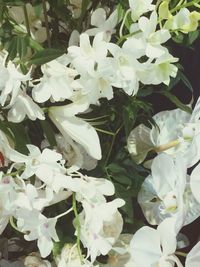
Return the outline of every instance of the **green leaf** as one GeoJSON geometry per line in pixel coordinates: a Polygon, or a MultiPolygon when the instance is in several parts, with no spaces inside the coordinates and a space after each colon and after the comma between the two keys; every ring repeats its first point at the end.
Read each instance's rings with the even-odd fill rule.
{"type": "Polygon", "coordinates": [[[179,108],[184,111],[191,114],[192,113],[192,109],[188,106],[182,103],[176,96],[172,94],[168,91],[163,91],[160,93],[166,97],[179,108]]]}
{"type": "Polygon", "coordinates": [[[178,33],[173,36],[172,35],[172,40],[177,43],[180,44],[182,44],[184,40],[184,36],[185,37],[183,33],[180,32],[178,33]]]}
{"type": "Polygon", "coordinates": [[[41,119],[40,122],[40,123],[46,137],[51,147],[52,147],[56,146],[56,142],[55,135],[52,128],[50,124],[47,120],[42,121],[41,119]]]}
{"type": "Polygon", "coordinates": [[[16,0],[10,1],[4,0],[0,0],[0,5],[7,6],[23,6],[25,3],[25,1],[16,0]]]}
{"type": "Polygon", "coordinates": [[[29,46],[36,51],[41,51],[45,49],[37,42],[30,37],[29,38],[29,46]]]}
{"type": "Polygon", "coordinates": [[[45,49],[40,51],[39,51],[35,53],[29,62],[30,62],[30,64],[38,65],[42,65],[55,59],[63,55],[64,53],[64,51],[57,49],[45,49]]]}
{"type": "Polygon", "coordinates": [[[180,72],[179,75],[179,76],[181,80],[188,89],[191,89],[189,90],[193,93],[194,90],[193,89],[192,85],[188,79],[183,73],[184,72],[180,72]]]}
{"type": "Polygon", "coordinates": [[[21,153],[26,154],[28,153],[27,144],[31,143],[29,138],[23,125],[24,124],[20,124],[10,123],[8,124],[14,136],[15,148],[15,149],[21,153]]]}
{"type": "Polygon", "coordinates": [[[189,32],[189,33],[187,37],[188,37],[187,40],[187,45],[190,46],[197,40],[200,34],[200,31],[199,30],[195,30],[197,31],[189,32]]]}

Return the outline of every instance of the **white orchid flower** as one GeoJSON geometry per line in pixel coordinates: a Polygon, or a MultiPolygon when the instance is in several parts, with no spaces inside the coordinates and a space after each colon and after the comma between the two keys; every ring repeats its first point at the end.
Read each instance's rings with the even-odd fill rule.
{"type": "Polygon", "coordinates": [[[68,49],[68,55],[71,59],[71,63],[73,67],[77,70],[79,74],[84,74],[94,70],[95,66],[97,65],[99,61],[102,62],[107,56],[108,51],[107,44],[104,40],[104,37],[102,32],[101,32],[96,35],[95,36],[92,45],[91,45],[89,37],[89,35],[83,32],[80,36],[80,46],[70,46],[68,49]]]}
{"type": "Polygon", "coordinates": [[[7,100],[9,99],[9,105],[12,105],[14,102],[19,93],[21,85],[22,82],[26,82],[31,80],[30,76],[31,70],[25,75],[20,72],[18,67],[16,68],[14,64],[10,61],[8,63],[6,67],[5,66],[5,58],[1,57],[0,62],[0,72],[3,78],[0,83],[0,92],[1,90],[0,97],[0,103],[3,107],[5,105],[7,100]],[[10,95],[10,100],[9,98],[10,95]]]}
{"type": "Polygon", "coordinates": [[[155,9],[155,5],[152,4],[153,0],[129,0],[129,5],[131,9],[132,13],[131,14],[133,21],[137,21],[140,17],[140,16],[149,11],[151,11],[155,9]]]}
{"type": "Polygon", "coordinates": [[[200,164],[198,164],[193,170],[190,177],[190,185],[192,192],[192,193],[197,201],[198,201],[199,204],[200,202],[200,196],[199,192],[200,188],[200,164]]]}
{"type": "Polygon", "coordinates": [[[190,12],[187,8],[181,8],[179,12],[174,16],[171,15],[164,25],[164,28],[167,29],[175,31],[180,31],[184,33],[188,33],[194,31],[198,28],[198,23],[200,20],[200,13],[196,11],[194,11],[190,12]]]}
{"type": "Polygon", "coordinates": [[[170,218],[165,220],[158,226],[157,230],[149,227],[145,226],[138,230],[134,236],[130,244],[131,252],[132,256],[138,267],[150,267],[154,266],[163,267],[173,267],[176,262],[178,267],[183,267],[179,259],[175,256],[176,246],[177,242],[176,241],[177,230],[175,219],[170,218]]]}
{"type": "Polygon", "coordinates": [[[174,57],[165,49],[165,51],[159,58],[158,57],[154,63],[148,62],[144,63],[145,66],[146,64],[146,68],[145,68],[140,71],[138,71],[138,77],[143,84],[152,84],[157,85],[163,83],[167,85],[169,85],[170,81],[170,77],[171,77],[175,78],[177,74],[178,69],[173,63],[177,62],[179,60],[178,59],[174,57]]]}
{"type": "Polygon", "coordinates": [[[183,157],[187,160],[189,166],[193,166],[200,158],[200,150],[198,147],[200,136],[200,119],[199,121],[200,114],[199,110],[200,102],[199,98],[193,110],[192,115],[186,112],[179,109],[172,110],[168,111],[163,111],[153,116],[153,118],[157,126],[152,126],[151,130],[150,128],[142,124],[136,127],[130,134],[128,138],[128,149],[134,160],[138,163],[143,162],[146,157],[148,152],[152,150],[158,153],[164,152],[171,155],[175,155],[181,153],[183,157]]]}
{"type": "Polygon", "coordinates": [[[185,267],[197,267],[199,266],[200,258],[200,242],[198,242],[191,250],[188,254],[186,258],[185,267]]]}
{"type": "Polygon", "coordinates": [[[147,57],[152,58],[158,58],[164,54],[166,53],[166,48],[165,48],[161,45],[171,38],[169,31],[165,29],[157,30],[156,29],[157,25],[158,17],[156,12],[152,12],[152,13],[149,19],[145,17],[141,17],[138,22],[138,30],[141,30],[141,33],[137,33],[139,34],[134,37],[137,38],[137,36],[143,40],[145,48],[145,53],[147,57]]]}
{"type": "Polygon", "coordinates": [[[47,257],[51,252],[53,248],[53,243],[52,239],[57,242],[59,241],[55,228],[56,222],[57,224],[57,219],[55,218],[47,218],[42,214],[39,212],[35,210],[30,211],[21,209],[17,212],[17,226],[19,230],[26,234],[24,236],[25,240],[30,241],[37,240],[37,244],[41,255],[43,257],[47,257]],[[32,218],[31,220],[29,219],[32,218]]]}
{"type": "Polygon", "coordinates": [[[124,205],[126,203],[121,199],[116,199],[110,202],[100,204],[93,204],[83,200],[82,203],[84,211],[80,215],[79,213],[79,217],[81,224],[81,234],[80,238],[84,246],[88,251],[87,256],[91,256],[91,262],[94,262],[97,256],[101,255],[105,255],[111,250],[112,246],[118,238],[122,230],[123,225],[123,221],[121,216],[117,209],[124,205]]]}
{"type": "MultiPolygon", "coordinates": [[[[61,173],[65,173],[65,168],[61,165],[62,155],[58,153],[47,148],[42,151],[42,154],[39,148],[33,145],[27,145],[28,151],[29,149],[29,154],[28,156],[21,154],[17,152],[12,154],[11,155],[10,157],[13,162],[18,163],[24,163],[25,165],[25,169],[22,175],[21,174],[21,178],[26,179],[30,177],[35,174],[40,176],[37,176],[42,179],[39,174],[41,173],[41,169],[44,171],[44,168],[49,173],[49,172],[53,173],[56,171],[61,173]]],[[[45,172],[42,174],[44,175],[46,173],[45,172]]]]}
{"type": "Polygon", "coordinates": [[[62,62],[60,58],[57,59],[49,62],[43,65],[42,66],[41,68],[43,75],[38,84],[34,86],[33,90],[32,91],[32,95],[34,100],[39,103],[43,103],[50,99],[57,102],[60,101],[71,98],[73,94],[73,89],[71,85],[73,83],[74,79],[78,74],[74,69],[68,68],[62,62]]]}
{"type": "Polygon", "coordinates": [[[152,170],[152,174],[146,178],[145,182],[144,182],[138,195],[138,201],[141,207],[146,218],[150,224],[158,224],[166,218],[176,216],[183,208],[185,215],[184,225],[188,224],[195,220],[199,215],[200,209],[200,205],[194,198],[191,192],[190,186],[186,183],[189,178],[187,174],[187,166],[183,159],[177,156],[174,160],[170,155],[164,154],[159,154],[153,161],[151,168],[152,170]]]}
{"type": "Polygon", "coordinates": [[[115,33],[115,28],[117,25],[119,21],[118,20],[118,13],[116,9],[112,14],[111,14],[107,20],[106,19],[106,11],[102,8],[98,8],[92,13],[91,20],[91,25],[94,26],[95,26],[95,28],[89,29],[86,32],[87,34],[91,36],[95,36],[97,33],[102,32],[104,33],[104,40],[109,42],[113,33],[115,33]]]}
{"type": "Polygon", "coordinates": [[[99,138],[94,128],[87,122],[82,119],[75,116],[77,114],[84,111],[88,109],[88,104],[86,103],[74,103],[64,106],[58,106],[49,108],[49,116],[53,122],[60,131],[66,140],[68,140],[68,136],[70,136],[70,138],[83,146],[88,154],[98,160],[101,158],[101,149],[100,145],[99,138]]]}
{"type": "Polygon", "coordinates": [[[80,257],[80,256],[77,249],[76,245],[72,244],[66,244],[62,249],[60,256],[57,256],[56,259],[57,266],[60,267],[99,267],[96,265],[94,266],[92,263],[85,259],[82,259],[82,263],[80,257]]]}
{"type": "Polygon", "coordinates": [[[114,58],[111,62],[113,65],[113,69],[115,70],[115,74],[113,78],[112,84],[114,87],[121,88],[129,95],[136,95],[137,92],[139,88],[138,70],[142,68],[142,64],[140,64],[138,60],[137,51],[134,53],[128,49],[127,48],[126,43],[122,48],[117,45],[113,44],[109,44],[109,50],[111,54],[112,54],[114,58]]]}
{"type": "Polygon", "coordinates": [[[35,119],[44,120],[45,118],[44,113],[40,107],[35,103],[34,102],[31,97],[30,97],[25,93],[21,91],[17,96],[14,103],[9,111],[7,116],[9,121],[16,123],[23,121],[26,116],[26,114],[28,118],[32,120],[37,120],[35,119]]]}

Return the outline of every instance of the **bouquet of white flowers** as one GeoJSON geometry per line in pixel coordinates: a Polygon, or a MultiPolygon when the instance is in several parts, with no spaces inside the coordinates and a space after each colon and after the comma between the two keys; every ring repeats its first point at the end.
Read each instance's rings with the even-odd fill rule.
{"type": "Polygon", "coordinates": [[[191,65],[190,51],[198,58],[197,44],[200,39],[199,21],[200,21],[199,0],[117,0],[113,1],[77,0],[0,0],[0,108],[0,262],[0,266],[7,267],[155,267],[196,267],[200,266],[200,242],[193,243],[181,232],[183,227],[192,224],[200,215],[200,99],[194,95],[193,84],[187,77],[187,64],[191,65]],[[189,98],[182,102],[182,97],[188,94],[189,98]],[[182,87],[181,93],[176,94],[178,87],[182,87]],[[169,105],[164,104],[163,99],[168,101],[169,105]]]}

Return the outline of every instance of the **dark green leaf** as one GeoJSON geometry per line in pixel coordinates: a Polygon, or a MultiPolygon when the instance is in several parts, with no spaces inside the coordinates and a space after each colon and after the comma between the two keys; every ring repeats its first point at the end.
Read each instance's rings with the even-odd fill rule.
{"type": "Polygon", "coordinates": [[[41,119],[40,122],[40,123],[46,137],[51,147],[52,147],[56,146],[56,142],[55,135],[52,128],[50,124],[47,120],[42,121],[41,119]]]}
{"type": "Polygon", "coordinates": [[[161,94],[165,96],[173,103],[179,108],[184,111],[191,114],[192,112],[191,108],[188,106],[182,103],[176,96],[172,94],[168,91],[162,91],[161,94]]]}
{"type": "Polygon", "coordinates": [[[56,49],[46,49],[39,51],[34,54],[30,61],[30,64],[38,65],[42,65],[55,59],[63,55],[64,53],[64,51],[56,49]]]}

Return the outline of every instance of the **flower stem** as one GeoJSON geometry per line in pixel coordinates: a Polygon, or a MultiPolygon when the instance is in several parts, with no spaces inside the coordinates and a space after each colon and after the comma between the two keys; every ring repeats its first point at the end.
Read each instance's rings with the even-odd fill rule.
{"type": "Polygon", "coordinates": [[[26,4],[22,6],[24,7],[23,8],[25,20],[27,32],[30,37],[31,37],[31,33],[29,21],[27,9],[26,4]]]}
{"type": "Polygon", "coordinates": [[[46,5],[46,1],[44,0],[42,0],[43,11],[44,13],[45,24],[47,37],[48,47],[51,48],[51,45],[50,32],[48,20],[47,10],[46,5]]]}
{"type": "Polygon", "coordinates": [[[82,254],[80,245],[80,241],[81,227],[79,219],[79,217],[76,204],[76,195],[77,194],[73,193],[73,209],[75,217],[76,228],[77,232],[77,241],[76,239],[78,252],[81,262],[83,262],[82,254]]]}
{"type": "Polygon", "coordinates": [[[181,252],[177,252],[179,251],[175,252],[176,255],[184,257],[187,257],[187,253],[181,252]]]}
{"type": "Polygon", "coordinates": [[[95,127],[96,130],[105,134],[115,136],[115,133],[108,131],[98,128],[95,127]]]}
{"type": "Polygon", "coordinates": [[[69,209],[65,212],[56,216],[55,219],[58,219],[68,214],[72,211],[74,210],[73,207],[69,209]]]}
{"type": "Polygon", "coordinates": [[[180,10],[180,9],[192,6],[200,2],[200,0],[196,0],[194,1],[193,1],[180,5],[177,6],[171,10],[169,11],[172,13],[173,13],[180,10]]]}
{"type": "Polygon", "coordinates": [[[173,141],[172,141],[166,144],[158,146],[154,148],[154,151],[158,153],[158,152],[162,152],[174,147],[178,145],[180,142],[179,140],[175,140],[173,141]]]}

